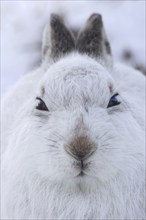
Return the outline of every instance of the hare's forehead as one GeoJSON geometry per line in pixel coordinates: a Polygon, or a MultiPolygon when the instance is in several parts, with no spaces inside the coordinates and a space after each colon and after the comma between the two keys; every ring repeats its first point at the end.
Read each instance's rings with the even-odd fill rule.
{"type": "Polygon", "coordinates": [[[88,66],[88,68],[86,64],[83,66],[73,66],[71,69],[68,65],[68,67],[63,69],[61,68],[56,72],[48,72],[42,82],[41,87],[42,87],[44,92],[44,96],[51,102],[51,101],[56,102],[61,105],[64,105],[64,103],[76,103],[74,102],[80,103],[89,102],[96,103],[94,102],[102,103],[104,100],[106,103],[109,98],[110,94],[110,86],[111,82],[109,74],[104,71],[104,69],[100,68],[98,67],[100,66],[88,66]]]}
{"type": "Polygon", "coordinates": [[[50,87],[57,88],[61,86],[62,88],[66,89],[70,89],[76,87],[85,88],[89,89],[92,85],[92,89],[96,88],[97,91],[97,86],[101,89],[104,85],[104,88],[110,84],[111,79],[109,75],[105,69],[101,65],[97,63],[93,60],[89,61],[88,59],[81,59],[79,56],[78,59],[72,57],[72,59],[66,59],[62,62],[60,62],[56,65],[49,69],[46,74],[44,80],[44,86],[46,87],[50,87]]]}

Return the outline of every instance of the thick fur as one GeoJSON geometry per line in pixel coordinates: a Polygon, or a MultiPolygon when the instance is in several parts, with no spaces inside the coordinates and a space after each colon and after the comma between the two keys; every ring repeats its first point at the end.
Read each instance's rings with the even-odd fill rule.
{"type": "Polygon", "coordinates": [[[42,51],[42,52],[44,58],[50,57],[48,58],[50,59],[56,60],[63,55],[72,51],[75,49],[75,41],[73,35],[65,26],[61,17],[55,14],[52,14],[50,20],[49,24],[46,27],[44,31],[44,35],[42,51]]]}
{"type": "Polygon", "coordinates": [[[99,14],[92,14],[88,20],[87,21],[85,26],[81,32],[80,32],[78,37],[77,40],[76,46],[79,52],[84,53],[96,58],[97,59],[102,58],[102,62],[104,62],[104,65],[110,66],[112,65],[111,52],[111,48],[107,38],[102,19],[102,16],[99,14]]]}
{"type": "MultiPolygon", "coordinates": [[[[69,55],[68,53],[55,63],[47,64],[47,59],[45,59],[41,67],[29,75],[24,77],[10,92],[3,101],[2,112],[2,219],[98,219],[102,220],[107,219],[136,220],[145,219],[145,196],[144,192],[145,186],[144,173],[145,175],[144,122],[144,102],[145,98],[144,89],[144,76],[139,72],[119,64],[114,65],[112,71],[107,68],[107,66],[87,55],[72,51],[69,55]],[[83,136],[86,137],[87,142],[94,143],[94,153],[86,160],[87,167],[85,176],[78,176],[80,171],[75,158],[66,152],[66,146],[70,151],[72,146],[70,143],[77,143],[76,139],[83,136]],[[119,92],[120,105],[111,108],[107,108],[108,103],[112,95],[119,92]],[[44,101],[50,112],[36,110],[38,102],[35,97],[41,97],[44,101]]],[[[88,148],[93,145],[91,143],[88,148]]]]}

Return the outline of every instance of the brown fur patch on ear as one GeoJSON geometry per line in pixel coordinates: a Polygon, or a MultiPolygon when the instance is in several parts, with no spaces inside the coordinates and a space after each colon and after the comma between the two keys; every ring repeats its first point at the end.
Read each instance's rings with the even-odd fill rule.
{"type": "Polygon", "coordinates": [[[43,97],[45,93],[45,89],[43,85],[41,88],[41,96],[43,97]]]}
{"type": "Polygon", "coordinates": [[[109,90],[112,95],[114,91],[113,85],[112,87],[112,84],[109,84],[109,90]]]}

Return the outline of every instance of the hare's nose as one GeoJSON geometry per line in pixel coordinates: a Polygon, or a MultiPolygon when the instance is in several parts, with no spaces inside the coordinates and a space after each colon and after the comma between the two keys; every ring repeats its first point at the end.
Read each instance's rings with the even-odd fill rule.
{"type": "Polygon", "coordinates": [[[91,156],[96,150],[97,149],[96,144],[87,137],[85,136],[81,136],[79,137],[73,139],[73,140],[66,144],[64,146],[65,151],[71,156],[78,160],[84,160],[91,156]]]}

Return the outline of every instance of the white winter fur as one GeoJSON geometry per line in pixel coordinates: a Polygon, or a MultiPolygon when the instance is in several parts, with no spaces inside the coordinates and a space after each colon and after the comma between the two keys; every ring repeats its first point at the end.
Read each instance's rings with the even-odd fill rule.
{"type": "Polygon", "coordinates": [[[122,219],[134,220],[145,219],[145,202],[144,185],[145,161],[144,138],[144,105],[145,101],[144,86],[145,78],[141,73],[130,68],[118,64],[113,67],[113,71],[109,73],[102,65],[87,56],[73,53],[47,68],[42,65],[38,70],[22,79],[3,101],[2,112],[2,219],[122,219]],[[91,165],[87,171],[85,177],[76,177],[79,171],[74,166],[74,159],[67,155],[63,146],[76,135],[76,126],[80,123],[81,117],[84,125],[80,132],[87,135],[96,143],[98,148],[95,154],[88,159],[91,165]],[[106,109],[111,96],[109,89],[109,84],[114,87],[113,93],[119,92],[120,96],[121,104],[111,109],[106,109]],[[43,86],[45,93],[43,99],[51,112],[40,112],[34,108],[37,104],[36,96],[41,96],[43,86]]]}

